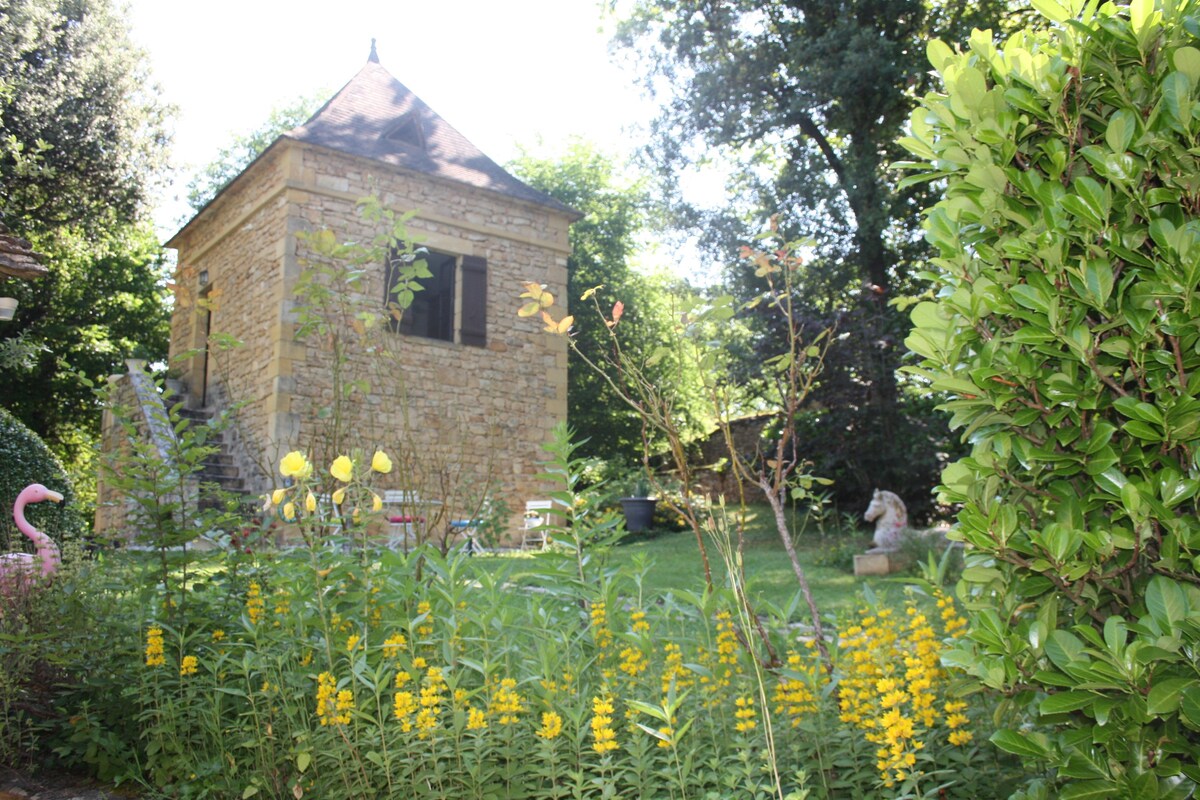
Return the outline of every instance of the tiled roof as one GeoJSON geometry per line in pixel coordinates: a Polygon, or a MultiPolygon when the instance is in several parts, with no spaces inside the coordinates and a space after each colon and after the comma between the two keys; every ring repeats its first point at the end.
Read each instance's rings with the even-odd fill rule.
{"type": "Polygon", "coordinates": [[[521,182],[484,154],[378,63],[370,60],[342,89],[304,124],[285,133],[283,137],[496,192],[577,216],[576,212],[552,197],[521,182]]]}

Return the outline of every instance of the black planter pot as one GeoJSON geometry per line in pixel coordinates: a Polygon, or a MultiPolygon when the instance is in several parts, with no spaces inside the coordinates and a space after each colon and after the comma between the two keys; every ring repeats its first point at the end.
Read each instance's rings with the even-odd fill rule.
{"type": "Polygon", "coordinates": [[[627,531],[634,533],[641,532],[650,528],[657,502],[657,498],[633,497],[620,499],[625,518],[627,531]]]}

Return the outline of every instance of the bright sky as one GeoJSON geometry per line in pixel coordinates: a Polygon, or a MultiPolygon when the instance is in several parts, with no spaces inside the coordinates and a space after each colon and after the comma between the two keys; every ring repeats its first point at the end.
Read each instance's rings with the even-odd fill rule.
{"type": "Polygon", "coordinates": [[[336,91],[364,65],[374,36],[382,65],[489,156],[502,164],[518,154],[518,144],[548,155],[557,154],[570,136],[579,134],[614,155],[625,156],[645,140],[636,128],[654,116],[656,106],[642,97],[631,76],[613,63],[608,52],[609,33],[597,0],[440,0],[402,3],[397,0],[335,0],[326,2],[266,0],[130,0],[133,37],[150,55],[155,79],[161,84],[166,100],[178,107],[172,160],[176,177],[156,216],[165,233],[173,233],[186,205],[181,200],[194,170],[210,162],[232,136],[259,127],[272,108],[320,90],[336,91]],[[535,148],[540,136],[546,149],[535,148]]]}

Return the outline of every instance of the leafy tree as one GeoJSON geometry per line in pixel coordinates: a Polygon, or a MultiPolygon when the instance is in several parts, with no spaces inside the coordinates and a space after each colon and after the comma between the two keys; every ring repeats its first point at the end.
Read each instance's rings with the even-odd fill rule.
{"type": "Polygon", "coordinates": [[[10,228],[31,238],[36,231],[62,225],[80,227],[89,233],[135,219],[143,210],[154,178],[165,164],[169,108],[161,102],[143,53],[131,44],[126,20],[110,0],[3,0],[0,4],[0,94],[0,136],[9,144],[0,151],[0,217],[10,228]],[[43,169],[30,171],[14,153],[39,154],[43,169]]]}
{"type": "Polygon", "coordinates": [[[973,622],[967,640],[946,657],[1031,716],[991,737],[997,746],[1045,769],[1023,797],[1192,797],[1200,780],[1200,681],[1195,654],[1200,643],[1200,479],[1200,336],[1196,323],[1200,292],[1200,223],[1196,208],[1200,16],[1198,3],[1152,0],[1120,6],[1072,0],[1041,0],[1036,6],[1056,23],[1049,31],[1018,33],[998,48],[986,34],[975,34],[962,53],[935,42],[928,53],[946,88],[926,96],[904,142],[916,157],[914,180],[944,180],[947,196],[928,213],[927,233],[938,254],[929,263],[937,300],[915,306],[910,347],[923,358],[919,372],[954,399],[945,404],[973,449],[942,475],[945,494],[963,505],[955,535],[965,542],[967,557],[962,588],[973,622]]]}
{"type": "MultiPolygon", "coordinates": [[[[570,229],[572,253],[568,260],[568,291],[570,304],[579,304],[586,291],[603,284],[606,296],[621,301],[622,344],[632,352],[648,357],[668,340],[664,326],[670,324],[672,298],[687,289],[663,275],[647,276],[634,269],[633,264],[653,209],[644,181],[624,182],[614,161],[588,144],[576,140],[560,159],[544,159],[525,154],[509,165],[516,176],[584,214],[570,229]]],[[[578,439],[587,439],[579,454],[629,463],[642,452],[643,422],[596,372],[584,367],[580,353],[597,363],[609,361],[613,344],[603,318],[593,313],[575,314],[575,338],[579,352],[572,351],[569,362],[568,417],[578,439]]],[[[677,381],[682,388],[696,383],[688,377],[687,369],[674,353],[659,352],[659,359],[645,370],[652,381],[677,381]]],[[[699,422],[697,389],[679,410],[685,429],[696,428],[699,422]]],[[[657,433],[647,429],[651,441],[657,441],[657,433]]]]}
{"type": "MultiPolygon", "coordinates": [[[[806,451],[822,457],[817,471],[838,477],[835,489],[843,506],[859,505],[877,482],[919,503],[934,482],[938,444],[924,437],[929,425],[912,426],[913,412],[896,383],[908,321],[886,305],[889,298],[910,291],[909,266],[926,251],[918,228],[920,208],[930,203],[925,185],[902,187],[887,166],[904,155],[894,143],[903,130],[914,100],[929,81],[923,46],[930,37],[959,41],[975,26],[988,27],[1005,13],[1004,0],[842,0],[738,0],[717,4],[696,0],[640,0],[619,27],[617,42],[636,52],[649,88],[667,92],[663,112],[654,125],[653,161],[668,179],[696,164],[715,159],[731,167],[729,206],[705,213],[686,207],[679,209],[679,224],[702,228],[708,245],[728,254],[769,214],[779,214],[779,227],[789,238],[816,237],[805,271],[796,279],[797,314],[808,318],[811,332],[834,325],[839,333],[826,356],[823,376],[810,401],[825,411],[805,423],[806,451]],[[909,467],[914,452],[930,466],[919,479],[909,467]]],[[[760,341],[742,360],[748,371],[779,350],[785,334],[771,314],[751,313],[760,341]]],[[[733,294],[747,300],[766,291],[763,280],[734,269],[728,283],[733,294]]]]}
{"type": "Polygon", "coordinates": [[[49,254],[50,276],[34,282],[9,282],[5,290],[21,301],[17,317],[0,330],[4,338],[24,343],[27,357],[20,363],[9,365],[0,381],[0,403],[43,437],[71,468],[82,451],[86,451],[99,429],[99,410],[92,392],[77,379],[78,372],[95,381],[123,370],[126,357],[165,358],[168,343],[167,266],[151,226],[146,224],[116,228],[110,236],[89,239],[67,228],[43,235],[37,242],[49,254]]]}
{"type": "Polygon", "coordinates": [[[43,254],[51,275],[33,282],[6,280],[3,290],[21,301],[16,319],[0,327],[3,374],[0,378],[0,403],[45,440],[73,472],[82,495],[89,491],[78,475],[99,429],[99,408],[76,378],[77,371],[96,381],[123,368],[123,360],[135,353],[153,358],[165,355],[167,314],[161,253],[143,216],[147,197],[166,156],[168,110],[150,81],[145,56],[131,44],[125,19],[109,0],[2,0],[0,8],[0,221],[43,254]]]}
{"type": "Polygon", "coordinates": [[[283,133],[303,123],[316,112],[325,101],[327,93],[319,93],[310,96],[298,97],[286,105],[272,109],[268,117],[259,127],[248,133],[236,135],[229,144],[221,148],[215,159],[197,173],[188,184],[188,202],[193,211],[198,211],[214,198],[228,183],[240,173],[283,133]]]}

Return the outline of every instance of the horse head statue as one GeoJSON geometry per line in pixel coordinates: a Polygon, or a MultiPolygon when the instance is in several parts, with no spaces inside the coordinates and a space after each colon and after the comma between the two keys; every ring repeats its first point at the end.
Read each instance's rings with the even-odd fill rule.
{"type": "Polygon", "coordinates": [[[873,540],[874,548],[884,550],[894,550],[899,548],[903,533],[908,524],[906,507],[901,499],[890,491],[875,489],[871,503],[864,514],[864,519],[869,522],[874,521],[876,526],[873,540]]]}

